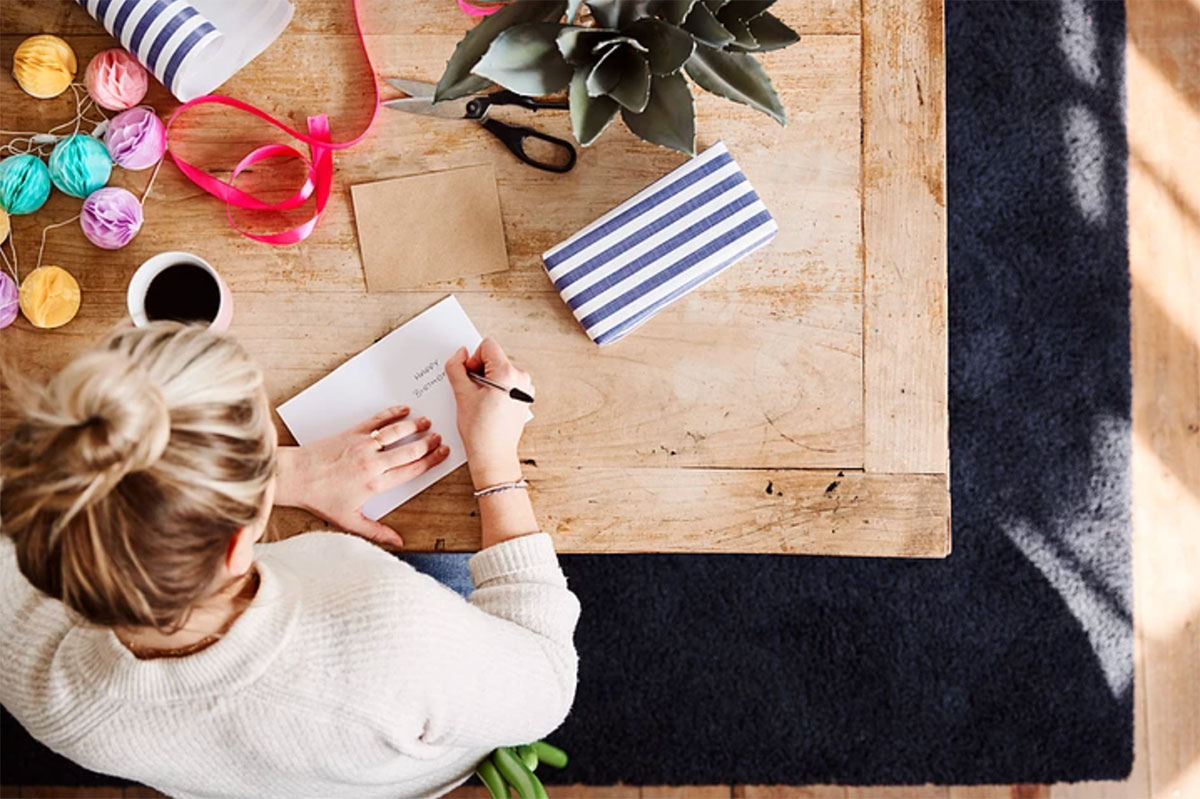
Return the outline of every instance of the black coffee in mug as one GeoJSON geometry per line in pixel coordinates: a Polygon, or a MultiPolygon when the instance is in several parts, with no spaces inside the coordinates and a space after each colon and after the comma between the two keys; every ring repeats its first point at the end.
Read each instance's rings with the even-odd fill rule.
{"type": "Polygon", "coordinates": [[[169,320],[187,323],[198,322],[210,323],[216,318],[220,308],[220,288],[214,276],[207,270],[197,264],[184,262],[168,266],[152,278],[145,295],[144,308],[148,320],[169,320]]]}

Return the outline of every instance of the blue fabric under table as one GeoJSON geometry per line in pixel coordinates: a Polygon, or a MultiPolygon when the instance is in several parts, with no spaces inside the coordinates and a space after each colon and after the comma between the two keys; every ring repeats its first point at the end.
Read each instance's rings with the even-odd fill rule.
{"type": "Polygon", "coordinates": [[[464,597],[468,597],[474,588],[468,566],[471,553],[436,553],[399,553],[398,557],[420,572],[432,577],[464,597]]]}

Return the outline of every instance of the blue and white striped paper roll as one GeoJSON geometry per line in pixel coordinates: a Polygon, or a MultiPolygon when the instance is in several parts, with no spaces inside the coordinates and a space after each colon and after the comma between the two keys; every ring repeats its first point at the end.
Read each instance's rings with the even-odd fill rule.
{"type": "Polygon", "coordinates": [[[251,3],[227,0],[77,0],[112,36],[178,98],[185,102],[215,89],[266,48],[282,31],[290,20],[294,9],[289,0],[255,0],[251,3]]]}
{"type": "Polygon", "coordinates": [[[713,277],[738,260],[771,241],[779,229],[723,143],[719,142],[542,255],[547,273],[588,336],[599,345],[611,344],[641,325],[659,311],[713,277]]]}

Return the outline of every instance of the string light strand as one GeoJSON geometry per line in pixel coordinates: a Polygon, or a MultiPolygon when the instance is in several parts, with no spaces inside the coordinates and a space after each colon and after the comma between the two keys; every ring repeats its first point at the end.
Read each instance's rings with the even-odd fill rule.
{"type": "Polygon", "coordinates": [[[37,261],[35,265],[35,270],[41,266],[46,240],[46,235],[49,230],[69,224],[78,220],[81,216],[78,214],[66,220],[48,225],[42,229],[41,242],[39,248],[37,261]]]}
{"type": "Polygon", "coordinates": [[[10,274],[16,284],[20,284],[19,274],[16,263],[17,259],[17,252],[15,243],[12,239],[10,230],[9,243],[13,253],[11,263],[8,257],[4,252],[3,243],[0,243],[0,259],[2,259],[7,270],[10,274]]]}
{"type": "Polygon", "coordinates": [[[8,142],[0,146],[0,153],[23,154],[35,153],[46,158],[56,143],[67,135],[74,135],[79,133],[82,123],[87,122],[97,127],[107,124],[109,118],[87,92],[85,84],[73,83],[70,85],[76,106],[74,117],[53,127],[46,131],[26,131],[0,130],[0,135],[15,137],[8,142]],[[93,110],[100,116],[99,121],[88,116],[93,110]],[[73,129],[71,134],[60,134],[61,130],[69,127],[73,129]]]}

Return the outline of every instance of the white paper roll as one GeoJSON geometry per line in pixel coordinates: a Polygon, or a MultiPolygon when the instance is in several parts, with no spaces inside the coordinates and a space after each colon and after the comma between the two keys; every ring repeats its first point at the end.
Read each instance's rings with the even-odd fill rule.
{"type": "Polygon", "coordinates": [[[289,0],[107,0],[77,0],[124,48],[132,54],[180,100],[186,101],[210,92],[225,82],[275,40],[291,19],[295,9],[289,0]]]}

